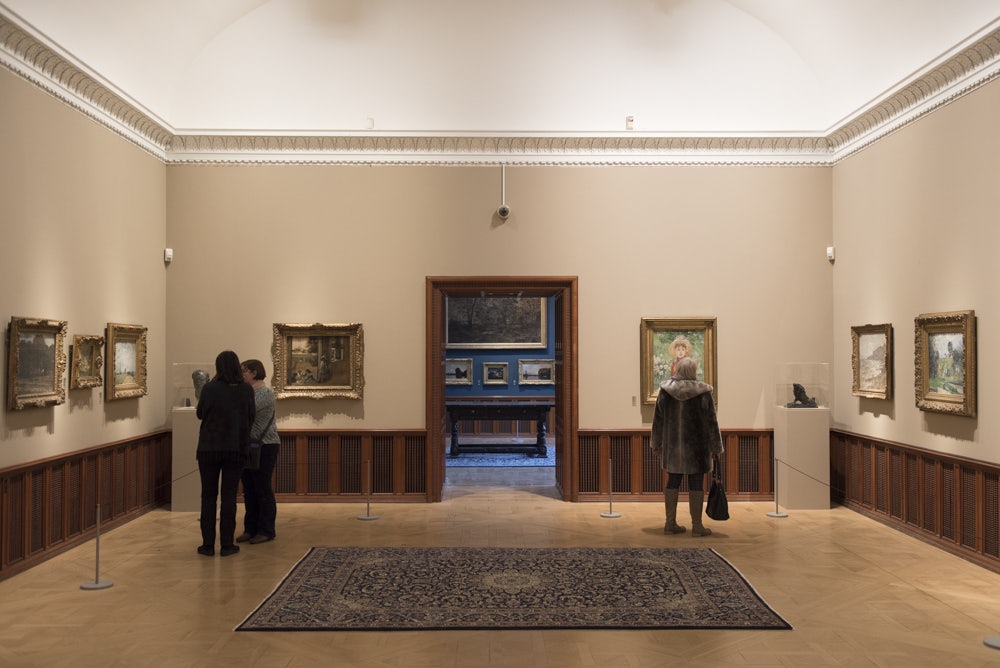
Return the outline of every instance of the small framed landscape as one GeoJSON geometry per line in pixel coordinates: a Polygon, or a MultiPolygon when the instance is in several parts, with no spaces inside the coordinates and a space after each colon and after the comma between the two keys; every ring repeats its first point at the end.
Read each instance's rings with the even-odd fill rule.
{"type": "Polygon", "coordinates": [[[363,369],[364,353],[363,326],[359,323],[335,324],[295,324],[275,323],[273,327],[272,353],[274,368],[272,383],[276,398],[309,398],[313,399],[336,398],[359,399],[363,397],[364,377],[363,369]]]}
{"type": "Polygon", "coordinates": [[[483,362],[483,385],[504,385],[508,384],[508,362],[483,362]]]}
{"type": "Polygon", "coordinates": [[[881,399],[891,399],[893,388],[893,332],[891,324],[869,324],[851,327],[852,341],[852,370],[853,374],[852,395],[861,397],[881,399]]]}
{"type": "Polygon", "coordinates": [[[444,360],[444,376],[446,385],[472,385],[472,366],[473,362],[471,358],[453,358],[444,360]]]}
{"type": "Polygon", "coordinates": [[[523,359],[518,361],[518,384],[523,385],[543,385],[554,384],[555,380],[555,361],[552,359],[523,359]]]}
{"type": "Polygon", "coordinates": [[[970,417],[976,417],[977,358],[976,321],[974,310],[921,314],[915,318],[915,394],[916,404],[921,410],[970,417]]]}
{"type": "Polygon", "coordinates": [[[106,348],[107,370],[105,374],[105,401],[142,397],[147,394],[147,327],[129,324],[108,323],[106,333],[106,348]]]}
{"type": "Polygon", "coordinates": [[[7,405],[9,410],[21,410],[27,408],[52,406],[64,403],[66,396],[64,381],[67,365],[67,358],[65,352],[66,321],[19,317],[11,317],[8,335],[7,384],[7,405]]]}
{"type": "Polygon", "coordinates": [[[654,405],[658,396],[660,384],[670,378],[677,362],[684,357],[693,357],[698,363],[697,378],[713,386],[713,398],[718,403],[718,393],[716,373],[716,318],[642,318],[640,326],[640,378],[643,404],[654,405]]]}
{"type": "Polygon", "coordinates": [[[103,336],[95,335],[74,335],[70,358],[70,389],[81,389],[99,387],[103,384],[102,369],[104,361],[103,352],[105,340],[103,336]]]}

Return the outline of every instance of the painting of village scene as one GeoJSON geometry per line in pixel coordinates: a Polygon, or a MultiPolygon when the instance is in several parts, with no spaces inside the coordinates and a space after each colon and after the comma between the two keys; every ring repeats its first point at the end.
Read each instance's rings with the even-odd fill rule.
{"type": "Polygon", "coordinates": [[[870,398],[887,399],[891,398],[892,390],[892,324],[852,326],[852,360],[853,378],[852,395],[870,398]]]}
{"type": "Polygon", "coordinates": [[[313,324],[309,325],[276,324],[272,353],[275,365],[274,382],[276,396],[280,398],[296,396],[314,398],[335,397],[360,398],[363,385],[363,374],[362,370],[363,350],[360,324],[338,325],[313,324]]]}
{"type": "Polygon", "coordinates": [[[975,417],[976,405],[976,337],[975,318],[973,310],[922,315],[915,319],[915,338],[916,360],[915,389],[917,406],[923,410],[975,417]]]}

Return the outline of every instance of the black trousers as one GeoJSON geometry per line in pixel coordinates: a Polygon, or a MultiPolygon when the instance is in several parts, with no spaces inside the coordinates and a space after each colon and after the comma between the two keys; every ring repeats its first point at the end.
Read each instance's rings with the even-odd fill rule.
{"type": "Polygon", "coordinates": [[[275,496],[272,486],[272,478],[279,452],[279,444],[262,444],[261,449],[260,466],[256,470],[244,469],[241,477],[243,488],[245,509],[244,524],[244,531],[251,536],[260,535],[275,538],[276,504],[275,496]]]}
{"type": "Polygon", "coordinates": [[[220,545],[224,547],[234,545],[236,522],[237,492],[245,461],[238,455],[220,456],[213,453],[198,455],[199,472],[201,479],[201,509],[200,524],[202,536],[202,545],[214,547],[216,534],[216,520],[217,502],[221,496],[221,507],[219,507],[219,529],[220,545]]]}
{"type": "Polygon", "coordinates": [[[668,473],[668,479],[666,487],[669,489],[679,489],[681,485],[684,476],[687,475],[689,491],[704,491],[704,478],[705,474],[682,474],[668,473]]]}

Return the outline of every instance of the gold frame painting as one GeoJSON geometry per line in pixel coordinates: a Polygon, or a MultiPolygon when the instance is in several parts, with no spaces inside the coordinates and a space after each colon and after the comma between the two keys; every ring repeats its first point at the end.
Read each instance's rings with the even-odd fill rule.
{"type": "Polygon", "coordinates": [[[11,316],[8,332],[7,389],[7,405],[9,410],[51,406],[64,403],[66,398],[64,378],[67,367],[67,359],[65,351],[65,338],[68,326],[66,321],[11,316]]]}
{"type": "Polygon", "coordinates": [[[518,385],[550,385],[555,383],[555,359],[520,359],[518,362],[518,385]]]}
{"type": "Polygon", "coordinates": [[[851,327],[852,344],[852,394],[859,397],[881,399],[890,399],[893,391],[893,330],[891,324],[868,324],[851,327]]]}
{"type": "Polygon", "coordinates": [[[95,335],[74,335],[70,355],[70,389],[81,389],[99,387],[103,385],[102,369],[104,361],[103,352],[105,340],[103,336],[95,335]]]}
{"type": "Polygon", "coordinates": [[[508,370],[508,362],[483,362],[483,368],[482,385],[507,385],[509,381],[508,370]]]}
{"type": "Polygon", "coordinates": [[[937,412],[960,416],[975,417],[977,409],[977,347],[976,320],[974,310],[924,314],[915,317],[915,398],[917,407],[923,411],[937,412]]]}
{"type": "Polygon", "coordinates": [[[142,397],[147,394],[147,328],[139,325],[115,323],[108,323],[105,335],[106,343],[105,400],[110,401],[142,397]]]}
{"type": "Polygon", "coordinates": [[[449,358],[444,360],[444,376],[446,385],[473,385],[473,362],[472,358],[449,358]]]}
{"type": "Polygon", "coordinates": [[[546,348],[548,338],[546,297],[484,296],[445,296],[445,348],[450,349],[523,349],[546,348]]]}
{"type": "Polygon", "coordinates": [[[640,326],[640,373],[642,404],[655,405],[661,383],[671,377],[674,365],[682,356],[694,357],[698,362],[698,379],[713,386],[713,400],[718,404],[716,334],[716,317],[700,318],[642,318],[640,326]]]}
{"type": "Polygon", "coordinates": [[[334,324],[313,323],[305,324],[275,323],[273,327],[272,355],[274,367],[272,383],[276,398],[301,398],[318,399],[335,398],[358,399],[363,397],[364,378],[363,369],[364,351],[363,328],[360,323],[334,324]]]}

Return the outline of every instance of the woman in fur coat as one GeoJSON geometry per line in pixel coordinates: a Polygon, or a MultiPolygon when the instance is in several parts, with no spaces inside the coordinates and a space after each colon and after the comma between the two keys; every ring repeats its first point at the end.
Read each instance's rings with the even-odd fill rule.
{"type": "Polygon", "coordinates": [[[697,361],[689,356],[679,360],[674,376],[661,384],[655,408],[650,442],[652,450],[662,454],[662,468],[668,472],[668,481],[664,491],[666,515],[664,534],[683,533],[687,528],[677,524],[676,518],[679,490],[684,475],[688,475],[689,503],[693,536],[708,536],[712,531],[702,525],[702,515],[704,496],[704,475],[711,471],[713,455],[722,455],[724,449],[716,415],[711,385],[697,380],[697,361]]]}

